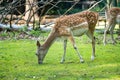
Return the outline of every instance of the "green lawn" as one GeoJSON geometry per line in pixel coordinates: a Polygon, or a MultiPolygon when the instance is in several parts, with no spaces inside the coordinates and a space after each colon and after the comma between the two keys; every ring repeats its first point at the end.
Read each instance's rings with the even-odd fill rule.
{"type": "MultiPolygon", "coordinates": [[[[83,56],[85,63],[80,63],[77,55],[70,42],[68,42],[66,60],[64,64],[60,64],[60,62],[63,52],[63,46],[62,41],[56,41],[51,47],[47,55],[46,56],[43,64],[38,64],[37,62],[37,58],[35,54],[36,50],[36,41],[32,40],[8,40],[0,41],[0,80],[120,80],[120,44],[116,44],[116,45],[109,44],[105,46],[102,45],[104,44],[96,44],[96,59],[93,61],[90,60],[92,50],[90,42],[86,40],[84,43],[77,38],[76,40],[79,50],[83,56]]],[[[85,38],[80,38],[83,39],[85,38]]]]}

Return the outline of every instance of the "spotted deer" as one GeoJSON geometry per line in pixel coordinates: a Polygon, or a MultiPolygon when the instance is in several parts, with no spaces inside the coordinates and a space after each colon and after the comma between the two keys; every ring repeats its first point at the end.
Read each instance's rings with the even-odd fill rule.
{"type": "Polygon", "coordinates": [[[42,45],[41,45],[38,40],[36,44],[37,46],[37,52],[36,54],[38,58],[38,62],[39,64],[43,63],[43,61],[51,45],[52,45],[56,38],[62,38],[64,41],[64,53],[62,57],[61,62],[62,64],[65,60],[66,51],[67,39],[69,39],[70,40],[73,46],[73,47],[77,53],[81,63],[84,62],[84,61],[76,45],[74,38],[74,36],[79,36],[77,37],[84,35],[82,34],[86,34],[92,41],[92,52],[91,59],[94,60],[95,54],[95,39],[93,34],[94,34],[95,27],[98,20],[98,13],[90,11],[82,11],[84,12],[80,12],[78,13],[65,16],[63,16],[58,19],[57,20],[54,27],[52,29],[48,37],[42,45]]]}
{"type": "Polygon", "coordinates": [[[115,26],[118,22],[119,26],[120,29],[120,8],[116,7],[114,7],[110,8],[107,12],[108,19],[107,17],[108,24],[106,28],[105,27],[104,36],[103,43],[105,46],[107,42],[106,40],[106,36],[108,29],[110,31],[111,39],[112,39],[112,43],[115,44],[116,42],[113,35],[113,31],[115,27],[115,26]]]}

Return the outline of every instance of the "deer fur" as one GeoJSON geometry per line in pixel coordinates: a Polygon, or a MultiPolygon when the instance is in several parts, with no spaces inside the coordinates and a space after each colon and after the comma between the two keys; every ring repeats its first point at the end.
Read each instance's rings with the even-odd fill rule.
{"type": "Polygon", "coordinates": [[[38,62],[39,64],[43,63],[43,61],[51,45],[52,45],[56,38],[62,38],[64,41],[64,52],[63,56],[61,60],[61,62],[62,64],[65,60],[66,50],[67,44],[67,40],[68,38],[71,42],[73,46],[73,47],[76,51],[80,59],[80,62],[84,62],[84,61],[76,45],[74,38],[74,36],[78,36],[78,37],[84,34],[86,34],[92,41],[92,54],[91,59],[94,60],[95,54],[95,40],[94,36],[93,36],[96,24],[98,20],[98,13],[90,11],[84,11],[82,12],[78,12],[80,13],[73,14],[66,16],[62,16],[56,20],[55,26],[52,29],[48,37],[42,45],[38,42],[40,41],[37,41],[37,52],[36,54],[38,58],[38,62]]]}
{"type": "Polygon", "coordinates": [[[107,17],[108,15],[107,19],[108,23],[107,27],[105,27],[104,36],[103,43],[105,46],[107,42],[106,40],[106,36],[108,29],[110,31],[111,39],[112,39],[112,43],[115,44],[116,42],[113,35],[113,31],[115,27],[116,24],[119,24],[119,29],[120,27],[120,8],[116,7],[114,7],[110,8],[107,12],[107,17]]]}

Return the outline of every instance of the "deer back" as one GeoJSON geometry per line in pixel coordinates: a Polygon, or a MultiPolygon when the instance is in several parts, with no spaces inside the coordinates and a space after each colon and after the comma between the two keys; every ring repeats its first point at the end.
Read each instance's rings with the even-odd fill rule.
{"type": "Polygon", "coordinates": [[[87,21],[89,25],[89,29],[91,32],[92,34],[94,32],[95,28],[96,25],[98,20],[98,16],[99,16],[97,12],[89,11],[82,11],[84,12],[80,12],[79,16],[80,14],[80,17],[86,18],[87,21]]]}

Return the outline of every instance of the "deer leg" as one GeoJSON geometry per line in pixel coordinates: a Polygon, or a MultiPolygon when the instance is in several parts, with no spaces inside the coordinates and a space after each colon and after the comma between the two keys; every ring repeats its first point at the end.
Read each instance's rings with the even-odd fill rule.
{"type": "Polygon", "coordinates": [[[69,38],[71,42],[73,45],[73,46],[77,53],[81,63],[85,62],[84,61],[80,53],[79,52],[74,40],[74,39],[71,35],[69,38]]]}
{"type": "MultiPolygon", "coordinates": [[[[110,28],[110,25],[109,24],[105,27],[105,30],[104,30],[104,38],[103,38],[103,44],[106,45],[106,35],[107,35],[107,32],[109,29],[110,28]]],[[[110,23],[110,22],[109,22],[110,23]]]]}
{"type": "Polygon", "coordinates": [[[107,30],[105,30],[104,33],[103,44],[106,45],[106,38],[107,30]]]}
{"type": "Polygon", "coordinates": [[[67,40],[68,39],[64,40],[64,46],[63,44],[64,48],[64,53],[62,57],[61,62],[62,64],[65,60],[66,50],[67,44],[67,40]]]}
{"type": "Polygon", "coordinates": [[[92,40],[92,51],[91,60],[94,60],[95,56],[95,37],[93,37],[93,34],[89,31],[86,33],[88,37],[92,40]]]}
{"type": "Polygon", "coordinates": [[[118,35],[119,37],[120,35],[120,22],[119,24],[118,35]]]}
{"type": "Polygon", "coordinates": [[[119,24],[119,30],[120,28],[120,22],[119,24]]]}
{"type": "Polygon", "coordinates": [[[110,28],[110,33],[113,45],[114,44],[116,43],[116,42],[113,35],[113,31],[115,26],[115,24],[112,24],[110,28]]]}

